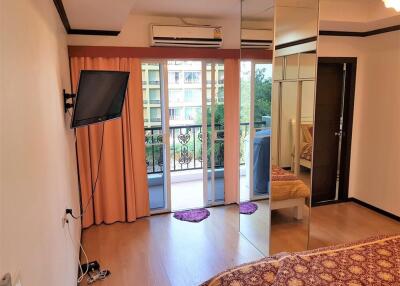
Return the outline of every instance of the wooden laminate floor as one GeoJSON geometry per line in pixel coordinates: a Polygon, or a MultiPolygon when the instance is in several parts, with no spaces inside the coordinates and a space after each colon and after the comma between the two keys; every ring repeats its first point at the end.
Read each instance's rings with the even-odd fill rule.
{"type": "Polygon", "coordinates": [[[98,260],[101,266],[110,270],[112,274],[106,281],[101,282],[97,285],[118,286],[137,286],[155,285],[160,286],[169,285],[184,286],[197,285],[227,268],[263,257],[260,252],[239,233],[239,218],[237,205],[210,208],[210,217],[199,223],[191,223],[179,221],[173,218],[171,214],[158,215],[147,218],[140,219],[133,223],[95,226],[83,232],[83,245],[88,255],[90,260],[98,260]]]}
{"type": "MultiPolygon", "coordinates": [[[[175,286],[186,285],[184,286],[196,285],[229,267],[261,258],[261,253],[239,233],[239,217],[237,207],[231,206],[210,208],[211,215],[205,221],[195,224],[175,220],[170,213],[137,220],[136,222],[127,224],[118,223],[111,225],[94,226],[83,232],[83,244],[90,260],[98,260],[103,268],[109,269],[113,274],[104,281],[96,283],[96,285],[119,286],[171,285],[175,286]]],[[[400,223],[380,215],[370,210],[353,203],[343,203],[312,208],[310,248],[314,248],[361,239],[377,234],[400,233],[400,223]]]]}

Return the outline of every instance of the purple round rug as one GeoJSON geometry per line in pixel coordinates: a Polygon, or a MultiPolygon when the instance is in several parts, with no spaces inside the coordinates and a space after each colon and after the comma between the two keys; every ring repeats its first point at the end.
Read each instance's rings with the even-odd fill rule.
{"type": "Polygon", "coordinates": [[[199,208],[201,209],[194,209],[182,211],[178,211],[174,213],[174,218],[175,218],[182,221],[195,222],[199,222],[207,218],[210,214],[210,213],[207,209],[203,208],[199,208]]]}
{"type": "Polygon", "coordinates": [[[250,215],[254,213],[258,208],[257,204],[250,202],[243,202],[245,203],[240,203],[240,214],[245,214],[250,215]]]}

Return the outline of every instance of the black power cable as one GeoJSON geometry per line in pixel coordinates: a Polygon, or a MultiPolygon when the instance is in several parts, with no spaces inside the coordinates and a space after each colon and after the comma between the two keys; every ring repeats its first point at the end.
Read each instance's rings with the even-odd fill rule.
{"type": "Polygon", "coordinates": [[[101,161],[102,161],[103,148],[104,142],[104,131],[105,133],[104,121],[102,124],[102,131],[101,142],[99,158],[97,166],[97,171],[96,178],[92,187],[92,190],[91,195],[85,207],[82,212],[79,216],[75,216],[72,211],[72,209],[68,209],[67,208],[66,213],[71,215],[72,218],[77,219],[81,218],[86,212],[92,200],[93,200],[96,189],[97,184],[99,177],[101,161]]]}

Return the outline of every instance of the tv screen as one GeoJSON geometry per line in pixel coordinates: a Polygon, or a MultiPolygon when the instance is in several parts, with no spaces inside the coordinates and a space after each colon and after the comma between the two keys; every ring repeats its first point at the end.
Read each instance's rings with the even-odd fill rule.
{"type": "Polygon", "coordinates": [[[92,124],[120,117],[121,115],[129,77],[129,72],[111,71],[81,70],[77,95],[76,97],[71,128],[75,128],[92,124]]]}

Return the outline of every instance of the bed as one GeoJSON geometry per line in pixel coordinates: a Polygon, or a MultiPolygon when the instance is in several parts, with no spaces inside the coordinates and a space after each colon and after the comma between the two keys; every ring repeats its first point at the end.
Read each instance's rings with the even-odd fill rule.
{"type": "Polygon", "coordinates": [[[380,236],[352,243],[296,253],[285,253],[236,267],[219,274],[201,285],[205,286],[242,286],[249,285],[256,286],[261,285],[265,286],[298,285],[350,285],[354,286],[363,285],[395,285],[400,286],[400,234],[391,236],[380,236]]]}
{"type": "Polygon", "coordinates": [[[272,176],[271,185],[272,187],[270,209],[273,210],[285,208],[294,208],[294,217],[300,221],[303,217],[303,209],[305,204],[305,200],[310,197],[310,189],[304,184],[305,183],[292,173],[285,170],[277,166],[273,165],[272,168],[272,176]]]}

